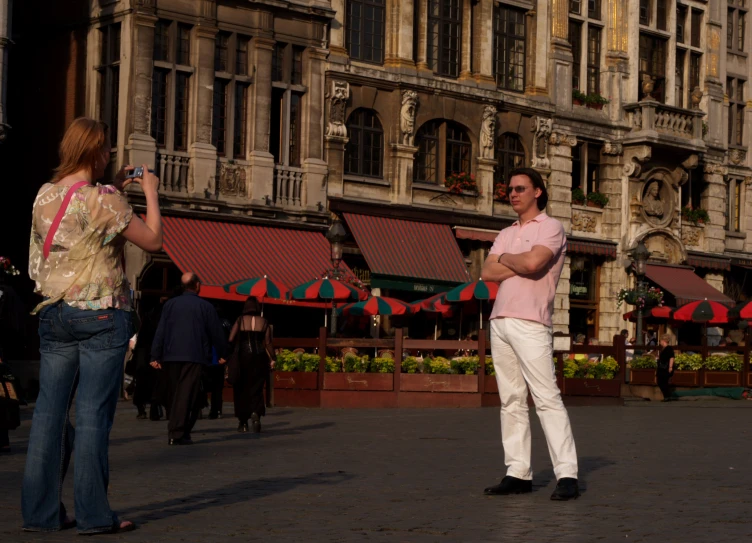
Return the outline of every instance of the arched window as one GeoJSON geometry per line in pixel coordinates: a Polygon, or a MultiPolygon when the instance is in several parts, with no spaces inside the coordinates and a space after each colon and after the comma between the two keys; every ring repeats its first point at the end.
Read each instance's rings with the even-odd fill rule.
{"type": "Polygon", "coordinates": [[[526,160],[524,148],[518,135],[511,133],[503,133],[498,137],[496,149],[497,165],[495,169],[494,184],[504,184],[508,182],[507,175],[514,169],[525,165],[526,160]]]}
{"type": "Polygon", "coordinates": [[[373,111],[366,109],[357,109],[350,116],[347,123],[349,141],[345,149],[344,174],[381,178],[383,170],[382,164],[384,135],[381,124],[373,111]]]}
{"type": "Polygon", "coordinates": [[[385,0],[348,0],[347,4],[346,35],[346,45],[351,58],[363,61],[381,64],[384,59],[385,13],[385,0]]]}
{"type": "Polygon", "coordinates": [[[416,136],[416,145],[418,149],[414,171],[414,182],[429,183],[443,185],[444,181],[450,173],[471,172],[471,156],[472,146],[466,130],[460,125],[450,121],[434,120],[422,125],[416,136]]]}

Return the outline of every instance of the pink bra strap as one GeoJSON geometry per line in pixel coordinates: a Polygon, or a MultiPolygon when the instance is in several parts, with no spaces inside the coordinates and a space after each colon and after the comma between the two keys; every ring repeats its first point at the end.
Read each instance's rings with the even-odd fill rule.
{"type": "Polygon", "coordinates": [[[55,234],[65,214],[71,199],[77,190],[84,186],[89,185],[89,181],[81,181],[71,186],[71,187],[66,194],[49,230],[43,247],[43,255],[46,261],[48,259],[55,234]]]}

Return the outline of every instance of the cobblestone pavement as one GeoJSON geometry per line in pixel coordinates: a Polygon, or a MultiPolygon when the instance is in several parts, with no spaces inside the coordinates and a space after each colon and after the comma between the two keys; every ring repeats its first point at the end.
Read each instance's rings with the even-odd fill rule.
{"type": "MultiPolygon", "coordinates": [[[[137,421],[131,406],[120,404],[111,438],[111,503],[123,517],[141,525],[134,533],[99,537],[109,541],[143,542],[306,541],[379,541],[650,542],[734,542],[752,536],[752,480],[750,458],[750,402],[673,404],[647,403],[625,407],[571,407],[570,412],[580,458],[581,499],[570,502],[550,502],[549,496],[555,484],[542,431],[533,416],[534,493],[520,497],[484,497],[481,489],[498,481],[503,472],[497,409],[393,410],[327,410],[274,408],[264,420],[263,434],[237,434],[233,418],[198,421],[193,447],[167,447],[165,422],[137,421]]],[[[20,490],[29,426],[28,420],[10,436],[15,453],[0,458],[0,542],[76,542],[75,530],[42,535],[20,532],[20,490]]],[[[65,485],[65,500],[72,510],[71,477],[65,485]]]]}

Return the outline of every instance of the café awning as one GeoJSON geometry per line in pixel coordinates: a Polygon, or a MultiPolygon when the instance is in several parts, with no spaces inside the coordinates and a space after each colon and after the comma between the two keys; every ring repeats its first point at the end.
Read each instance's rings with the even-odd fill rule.
{"type": "Polygon", "coordinates": [[[697,275],[689,268],[647,264],[646,269],[646,277],[674,296],[678,306],[694,301],[703,300],[715,301],[728,305],[734,305],[733,300],[709,284],[703,279],[697,275]]]}

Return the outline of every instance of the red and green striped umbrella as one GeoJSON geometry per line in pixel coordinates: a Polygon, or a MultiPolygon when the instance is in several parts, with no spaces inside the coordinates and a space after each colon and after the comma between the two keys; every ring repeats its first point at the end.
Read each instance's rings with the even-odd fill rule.
{"type": "Polygon", "coordinates": [[[724,324],[728,322],[728,308],[719,302],[704,300],[691,302],[680,307],[674,310],[672,314],[672,318],[677,321],[713,324],[724,324]]]}
{"type": "Polygon", "coordinates": [[[263,277],[250,279],[226,285],[223,287],[226,292],[236,292],[237,294],[251,296],[261,299],[264,298],[270,298],[281,299],[285,298],[289,290],[286,286],[264,275],[263,277]]]}
{"type": "Polygon", "coordinates": [[[359,300],[362,291],[343,282],[334,279],[324,278],[307,282],[294,288],[290,293],[290,298],[298,300],[327,300],[334,301],[359,300]]]}
{"type": "Polygon", "coordinates": [[[423,312],[437,314],[445,317],[452,316],[453,311],[453,307],[444,300],[444,293],[440,293],[425,299],[414,302],[411,305],[423,312]]]}
{"type": "Polygon", "coordinates": [[[418,310],[411,305],[398,299],[378,296],[373,296],[367,300],[345,306],[340,310],[345,314],[356,316],[390,315],[388,316],[411,314],[418,310]]]}
{"type": "Polygon", "coordinates": [[[465,302],[473,300],[495,300],[498,292],[499,285],[495,283],[490,283],[479,280],[460,285],[446,293],[445,299],[450,302],[465,302]]]}
{"type": "MultiPolygon", "coordinates": [[[[643,313],[643,319],[653,319],[657,320],[664,319],[669,319],[674,308],[667,306],[658,306],[650,309],[650,310],[643,313]]],[[[637,311],[635,310],[623,314],[623,320],[627,321],[636,322],[637,318],[637,311]]]]}
{"type": "Polygon", "coordinates": [[[748,320],[752,319],[752,301],[744,302],[729,310],[729,317],[739,319],[748,320]]]}

